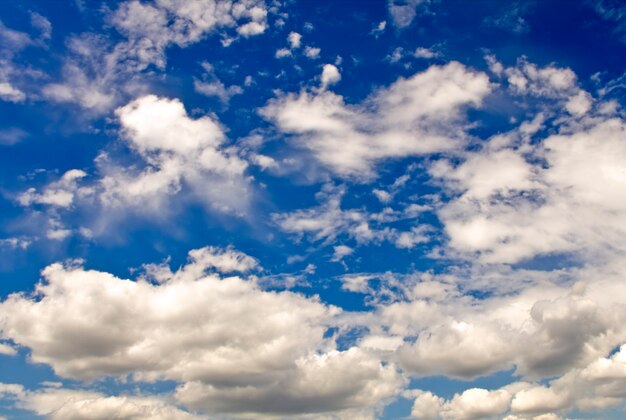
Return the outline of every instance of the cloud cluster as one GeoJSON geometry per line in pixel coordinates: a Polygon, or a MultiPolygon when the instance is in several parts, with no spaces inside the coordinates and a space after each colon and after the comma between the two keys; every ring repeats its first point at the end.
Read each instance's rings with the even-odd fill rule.
{"type": "MultiPolygon", "coordinates": [[[[397,393],[402,382],[393,364],[383,365],[377,358],[357,347],[338,352],[333,340],[324,338],[326,327],[338,313],[338,309],[290,292],[269,292],[261,290],[252,279],[219,276],[208,269],[215,268],[221,271],[248,270],[256,263],[243,254],[211,248],[190,251],[189,263],[170,275],[161,270],[155,283],[147,276],[134,281],[120,279],[108,273],[87,270],[76,266],[53,264],[43,271],[43,279],[33,295],[13,294],[0,305],[2,336],[30,349],[34,363],[47,363],[60,377],[88,380],[109,376],[130,378],[135,381],[175,380],[181,384],[175,392],[176,399],[188,407],[210,413],[249,413],[285,414],[332,411],[373,406],[397,393]]],[[[94,406],[123,404],[118,400],[93,401],[94,406]]]]}
{"type": "Polygon", "coordinates": [[[487,262],[515,262],[543,254],[563,252],[583,252],[590,257],[613,250],[619,252],[626,250],[624,241],[626,206],[621,198],[626,182],[622,162],[626,155],[624,140],[626,126],[622,118],[608,115],[584,119],[563,127],[560,133],[550,135],[532,144],[520,145],[506,136],[495,136],[479,151],[468,154],[464,162],[455,166],[441,161],[432,166],[431,174],[444,180],[450,190],[461,193],[440,210],[440,215],[453,248],[465,252],[477,253],[487,262]]]}
{"type": "Polygon", "coordinates": [[[574,408],[585,411],[606,409],[620,405],[626,397],[626,370],[625,349],[623,345],[618,352],[609,357],[599,357],[583,368],[574,369],[563,376],[550,382],[547,386],[534,383],[522,382],[513,383],[496,390],[473,388],[456,395],[448,401],[429,392],[419,391],[411,391],[411,395],[415,398],[412,410],[412,417],[419,419],[475,419],[511,413],[505,418],[509,420],[526,419],[560,419],[557,413],[567,409],[574,408]]]}
{"type": "Polygon", "coordinates": [[[295,147],[307,150],[324,166],[340,177],[369,178],[374,175],[373,166],[381,160],[439,152],[452,149],[461,145],[465,136],[462,120],[462,111],[469,106],[478,106],[491,89],[487,76],[470,70],[458,62],[453,62],[443,66],[434,66],[407,79],[401,78],[387,88],[381,89],[360,105],[348,105],[340,95],[324,90],[313,93],[286,94],[271,101],[261,110],[261,114],[275,124],[278,130],[287,135],[287,141],[295,147]]]}
{"type": "Polygon", "coordinates": [[[44,17],[31,11],[31,25],[33,29],[30,33],[18,31],[5,26],[0,20],[0,100],[15,103],[21,103],[25,101],[27,97],[26,93],[20,85],[30,79],[36,79],[41,77],[41,73],[19,63],[18,57],[22,51],[29,47],[44,47],[49,39],[52,28],[50,22],[44,17]]]}
{"type": "MultiPolygon", "coordinates": [[[[152,66],[162,70],[166,65],[166,49],[175,45],[183,48],[200,41],[217,30],[233,29],[238,37],[249,37],[262,34],[267,28],[267,8],[263,1],[249,0],[232,1],[228,0],[202,0],[191,3],[175,0],[158,0],[151,3],[133,0],[122,3],[107,15],[108,22],[126,38],[112,45],[106,37],[89,33],[72,37],[68,43],[68,53],[64,61],[62,81],[48,84],[43,89],[44,96],[53,101],[75,103],[95,113],[106,112],[119,103],[122,98],[146,93],[145,77],[139,75],[152,66]]],[[[224,43],[228,44],[236,39],[228,35],[224,43]]]]}
{"type": "MultiPolygon", "coordinates": [[[[248,165],[246,161],[239,157],[237,148],[227,147],[223,128],[210,116],[191,118],[179,100],[147,95],[139,98],[117,109],[115,113],[119,121],[121,138],[139,159],[138,165],[123,167],[104,152],[96,159],[99,175],[95,180],[82,182],[87,175],[84,171],[75,169],[67,172],[59,179],[38,190],[32,187],[17,197],[17,201],[23,206],[41,205],[49,209],[49,216],[54,229],[66,232],[64,237],[70,234],[70,230],[62,228],[63,220],[58,211],[79,205],[88,208],[102,208],[107,211],[101,216],[105,218],[117,211],[132,211],[141,213],[162,214],[163,205],[174,195],[182,196],[183,191],[195,201],[219,212],[231,211],[235,214],[244,215],[252,194],[250,183],[244,173],[248,165]]],[[[91,224],[97,225],[104,220],[93,220],[93,210],[91,224]]]]}
{"type": "Polygon", "coordinates": [[[162,420],[160,419],[187,420],[200,418],[158,398],[128,395],[116,396],[108,396],[98,392],[48,387],[34,391],[30,391],[17,384],[0,384],[0,395],[16,400],[18,408],[24,409],[53,420],[75,420],[87,418],[96,419],[116,418],[162,420]]]}
{"type": "Polygon", "coordinates": [[[327,185],[318,193],[318,199],[322,202],[319,206],[307,209],[297,210],[287,213],[279,213],[273,214],[273,220],[282,231],[292,234],[298,240],[305,236],[310,240],[315,242],[320,241],[324,244],[330,244],[338,238],[354,240],[358,245],[388,241],[394,243],[397,248],[412,248],[417,244],[429,241],[427,234],[430,228],[428,225],[417,225],[405,232],[389,226],[392,222],[415,219],[421,210],[415,205],[409,205],[399,212],[388,207],[379,213],[370,213],[364,208],[343,209],[341,204],[346,188],[327,185]]]}

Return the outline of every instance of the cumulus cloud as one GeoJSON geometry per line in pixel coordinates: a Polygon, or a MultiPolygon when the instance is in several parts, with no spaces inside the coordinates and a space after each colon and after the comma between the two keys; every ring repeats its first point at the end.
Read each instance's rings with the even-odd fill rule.
{"type": "MultiPolygon", "coordinates": [[[[385,355],[398,362],[408,374],[419,376],[442,375],[466,379],[515,368],[515,373],[529,380],[566,375],[571,371],[591,366],[585,374],[591,377],[610,363],[592,364],[597,358],[603,357],[626,340],[626,330],[623,326],[626,315],[626,306],[619,300],[626,286],[620,277],[621,263],[600,270],[595,266],[568,273],[570,286],[563,285],[563,273],[519,270],[459,272],[436,276],[425,274],[418,276],[375,275],[371,274],[347,275],[342,278],[344,289],[369,295],[377,311],[353,319],[368,329],[361,342],[366,344],[371,336],[377,341],[405,337],[385,355]],[[472,290],[480,290],[486,297],[472,297],[472,290]]],[[[621,356],[616,356],[609,369],[618,375],[620,370],[612,366],[621,360],[621,356]]]]}
{"type": "MultiPolygon", "coordinates": [[[[261,290],[253,278],[221,277],[209,270],[214,267],[221,271],[247,270],[256,265],[247,256],[230,251],[207,248],[189,252],[189,263],[170,275],[161,275],[152,282],[149,276],[134,281],[121,279],[107,273],[56,263],[43,270],[43,279],[33,295],[12,294],[2,304],[0,326],[2,336],[30,349],[32,362],[49,364],[59,376],[81,380],[91,380],[105,376],[124,377],[137,381],[175,380],[180,383],[175,395],[177,400],[187,406],[210,413],[259,413],[282,414],[331,411],[375,406],[378,402],[395,395],[402,383],[394,365],[382,365],[378,359],[361,349],[335,350],[333,341],[325,338],[325,328],[340,311],[316,300],[289,292],[269,292],[261,290]],[[346,373],[337,377],[338,370],[346,373]]],[[[90,397],[96,409],[125,403],[117,399],[90,397]]],[[[87,409],[92,403],[82,403],[87,409]]]]}
{"type": "Polygon", "coordinates": [[[302,35],[296,32],[290,32],[288,36],[288,41],[291,48],[294,49],[298,48],[302,45],[301,44],[302,35]]]}
{"type": "Polygon", "coordinates": [[[328,86],[338,83],[341,79],[341,75],[337,67],[331,64],[324,64],[321,79],[321,84],[322,88],[326,88],[328,86]]]}
{"type": "Polygon", "coordinates": [[[291,415],[329,411],[340,412],[347,409],[367,407],[374,403],[388,398],[396,393],[401,382],[392,368],[381,366],[380,362],[358,348],[352,348],[343,352],[334,351],[321,355],[314,355],[297,361],[297,375],[286,382],[269,385],[266,389],[255,389],[248,386],[237,389],[211,386],[194,382],[188,383],[178,389],[176,398],[188,406],[208,412],[233,412],[244,414],[264,413],[283,415],[291,415]]]}
{"type": "Polygon", "coordinates": [[[75,169],[67,172],[61,178],[39,189],[30,188],[16,198],[22,206],[41,205],[48,209],[48,214],[51,224],[49,238],[64,239],[75,229],[65,229],[64,214],[57,210],[68,210],[75,206],[90,210],[90,216],[86,222],[95,226],[82,226],[91,229],[91,234],[99,234],[117,212],[127,215],[128,211],[138,214],[169,215],[164,206],[175,196],[203,204],[206,208],[219,212],[231,211],[234,215],[245,216],[252,194],[252,188],[245,174],[248,163],[238,156],[238,149],[227,145],[222,126],[211,116],[191,118],[179,100],[148,95],[139,98],[116,110],[115,114],[119,121],[121,137],[129,149],[139,160],[136,165],[124,167],[106,153],[101,153],[96,159],[97,174],[92,181],[82,181],[87,175],[84,171],[75,169]]]}
{"type": "Polygon", "coordinates": [[[600,357],[585,367],[572,369],[564,375],[551,381],[546,385],[527,382],[516,382],[495,390],[473,388],[446,400],[429,392],[414,390],[407,392],[414,399],[412,416],[419,419],[439,418],[462,419],[484,418],[496,415],[503,415],[508,413],[507,420],[527,419],[560,419],[557,413],[575,409],[585,411],[601,410],[617,406],[622,403],[626,397],[624,390],[625,380],[623,345],[620,351],[609,357],[600,357]]]}
{"type": "Polygon", "coordinates": [[[321,51],[321,49],[317,47],[306,46],[304,52],[305,56],[310,59],[315,59],[319,58],[321,51]]]}
{"type": "Polygon", "coordinates": [[[418,58],[419,58],[429,59],[438,57],[442,54],[431,49],[422,47],[418,47],[414,52],[413,55],[418,58]]]}
{"type": "Polygon", "coordinates": [[[374,173],[374,165],[381,160],[444,151],[457,147],[465,136],[461,122],[462,110],[468,106],[478,106],[491,89],[485,74],[473,72],[456,61],[444,66],[434,66],[407,79],[400,79],[387,88],[375,92],[363,105],[347,105],[342,97],[327,91],[312,93],[288,94],[270,101],[261,111],[262,115],[275,123],[280,132],[294,135],[287,140],[297,147],[309,150],[321,164],[342,177],[371,177],[374,173]]]}
{"type": "Polygon", "coordinates": [[[291,50],[290,50],[286,48],[281,48],[276,51],[275,56],[277,58],[283,58],[291,56],[292,54],[291,50]]]}
{"type": "MultiPolygon", "coordinates": [[[[146,209],[157,204],[167,197],[180,191],[183,182],[190,184],[200,199],[216,208],[241,207],[242,200],[246,201],[246,194],[239,194],[247,188],[243,173],[248,164],[223,147],[225,139],[221,126],[211,118],[207,116],[196,119],[190,118],[180,100],[163,98],[150,95],[139,98],[116,110],[122,130],[123,139],[146,163],[145,169],[138,171],[117,167],[104,155],[97,159],[103,173],[97,191],[101,202],[108,206],[140,206],[146,209]],[[224,190],[230,190],[234,194],[224,194],[224,190]],[[206,182],[208,178],[212,180],[212,187],[206,182]]],[[[64,175],[60,181],[51,184],[40,193],[30,189],[18,199],[24,205],[37,203],[67,207],[73,203],[76,180],[86,175],[83,171],[73,170],[64,175]]]]}
{"type": "Polygon", "coordinates": [[[505,68],[493,57],[487,57],[491,69],[497,74],[505,76],[510,91],[517,95],[523,95],[556,101],[559,106],[564,106],[567,111],[573,115],[581,116],[591,109],[592,97],[578,86],[577,75],[570,69],[552,64],[542,67],[530,62],[524,57],[519,58],[515,66],[505,68]]]}
{"type": "Polygon", "coordinates": [[[116,110],[125,140],[147,163],[147,168],[137,173],[112,166],[104,168],[105,175],[101,181],[104,188],[101,199],[108,206],[124,205],[143,206],[152,202],[154,207],[163,199],[178,192],[184,182],[191,186],[194,192],[201,201],[219,210],[240,209],[245,205],[248,195],[246,194],[247,184],[243,176],[247,163],[222,146],[226,138],[219,124],[208,116],[195,119],[189,117],[183,105],[179,100],[163,98],[150,95],[138,99],[116,110]]]}
{"type": "Polygon", "coordinates": [[[553,252],[574,252],[583,250],[590,255],[595,251],[613,249],[623,251],[626,246],[622,239],[626,209],[619,193],[625,187],[621,161],[626,155],[624,136],[626,128],[622,118],[597,118],[549,136],[533,146],[518,148],[513,144],[502,148],[498,145],[503,138],[492,138],[493,148],[488,147],[475,153],[470,153],[465,161],[456,167],[440,162],[432,167],[431,173],[444,179],[451,189],[456,189],[462,193],[440,211],[452,247],[460,251],[477,252],[487,262],[514,262],[553,252]]]}

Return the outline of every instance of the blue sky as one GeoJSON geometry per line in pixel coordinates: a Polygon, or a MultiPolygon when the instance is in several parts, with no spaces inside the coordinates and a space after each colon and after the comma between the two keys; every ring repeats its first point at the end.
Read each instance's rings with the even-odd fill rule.
{"type": "Polygon", "coordinates": [[[139,1],[0,1],[0,418],[301,419],[509,419],[623,418],[626,407],[626,264],[626,123],[625,119],[626,7],[618,1],[486,1],[419,0],[358,2],[169,0],[139,1]]]}

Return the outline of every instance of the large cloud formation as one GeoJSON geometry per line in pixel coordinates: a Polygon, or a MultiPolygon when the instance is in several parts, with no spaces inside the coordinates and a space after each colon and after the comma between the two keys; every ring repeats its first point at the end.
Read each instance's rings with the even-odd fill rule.
{"type": "Polygon", "coordinates": [[[234,251],[205,248],[190,252],[189,263],[176,272],[154,266],[148,273],[158,273],[154,279],[144,277],[135,281],[119,279],[109,274],[69,265],[53,264],[43,271],[43,279],[33,295],[13,294],[0,305],[2,336],[30,349],[33,362],[49,364],[60,377],[82,380],[91,380],[107,376],[130,377],[135,381],[174,380],[181,384],[175,392],[176,399],[189,407],[210,413],[257,413],[280,414],[337,411],[370,407],[395,394],[403,382],[392,364],[382,365],[378,359],[356,347],[341,351],[337,350],[333,339],[325,339],[326,328],[340,311],[314,299],[287,292],[269,292],[261,290],[252,278],[222,277],[216,271],[248,270],[254,265],[248,257],[234,251]]]}
{"type": "Polygon", "coordinates": [[[401,78],[387,88],[379,90],[361,105],[353,106],[347,104],[340,95],[324,90],[314,93],[289,94],[273,100],[261,110],[262,115],[274,122],[280,131],[292,135],[289,139],[295,146],[309,150],[321,164],[342,177],[370,177],[374,174],[372,166],[380,160],[433,153],[452,149],[460,146],[465,136],[461,115],[466,107],[480,105],[482,100],[491,90],[486,74],[472,71],[458,62],[452,62],[444,66],[434,66],[407,79],[401,78]]]}

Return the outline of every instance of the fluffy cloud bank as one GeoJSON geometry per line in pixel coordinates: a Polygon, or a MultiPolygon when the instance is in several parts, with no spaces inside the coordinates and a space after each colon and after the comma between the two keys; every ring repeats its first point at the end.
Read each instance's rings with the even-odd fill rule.
{"type": "Polygon", "coordinates": [[[397,393],[402,381],[392,364],[383,365],[376,357],[357,347],[341,351],[336,350],[334,340],[325,338],[325,330],[339,310],[318,301],[288,292],[269,292],[261,290],[252,278],[222,277],[214,271],[248,270],[257,265],[250,257],[232,250],[206,248],[190,252],[189,263],[176,272],[152,266],[145,276],[135,281],[119,279],[110,274],[69,265],[53,264],[43,271],[43,279],[33,295],[12,294],[0,306],[0,327],[3,337],[30,349],[33,362],[49,364],[59,376],[81,380],[91,380],[102,377],[129,377],[135,381],[174,380],[181,384],[174,393],[177,400],[187,406],[209,413],[256,413],[279,414],[335,411],[372,407],[397,393]]]}
{"type": "Polygon", "coordinates": [[[201,418],[183,410],[159,398],[128,395],[120,396],[108,396],[98,392],[47,387],[34,391],[30,391],[17,384],[0,384],[0,396],[16,401],[16,407],[33,412],[40,416],[44,416],[53,420],[104,419],[116,418],[162,420],[160,419],[188,420],[201,418]]]}
{"type": "Polygon", "coordinates": [[[440,216],[444,223],[453,248],[466,252],[477,252],[486,262],[515,262],[541,254],[560,252],[584,252],[589,256],[610,250],[624,252],[626,245],[623,240],[626,229],[626,205],[622,193],[626,188],[623,161],[626,156],[626,126],[621,118],[608,116],[583,118],[579,123],[561,127],[561,132],[551,135],[532,146],[516,143],[502,136],[493,138],[481,151],[469,154],[464,162],[456,167],[440,162],[433,166],[431,173],[444,179],[452,191],[456,189],[462,193],[440,211],[440,216]]]}
{"type": "Polygon", "coordinates": [[[575,369],[553,381],[547,386],[525,382],[517,382],[496,390],[473,388],[456,395],[448,401],[429,392],[411,390],[410,394],[415,398],[411,415],[418,419],[475,419],[511,413],[505,418],[510,420],[521,419],[560,419],[560,415],[554,414],[569,408],[576,408],[583,411],[603,409],[618,406],[626,396],[626,378],[625,349],[623,345],[618,352],[611,356],[598,358],[583,368],[575,369]]]}

